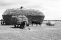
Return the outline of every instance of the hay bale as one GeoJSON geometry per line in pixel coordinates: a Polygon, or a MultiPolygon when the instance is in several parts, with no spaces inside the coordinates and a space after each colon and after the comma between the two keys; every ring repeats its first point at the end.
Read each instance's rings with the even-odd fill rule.
{"type": "Polygon", "coordinates": [[[29,9],[8,9],[2,14],[5,15],[16,15],[14,16],[23,15],[39,15],[43,16],[45,15],[41,12],[37,10],[29,9]]]}

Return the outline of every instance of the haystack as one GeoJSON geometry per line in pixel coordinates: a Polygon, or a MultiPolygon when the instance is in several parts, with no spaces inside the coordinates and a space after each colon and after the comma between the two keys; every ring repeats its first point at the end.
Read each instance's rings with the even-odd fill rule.
{"type": "Polygon", "coordinates": [[[44,19],[44,17],[45,17],[43,13],[37,10],[31,9],[22,9],[19,8],[15,9],[8,9],[2,14],[5,15],[10,15],[14,16],[25,15],[28,19],[30,25],[32,22],[32,21],[36,20],[42,23],[44,19]]]}

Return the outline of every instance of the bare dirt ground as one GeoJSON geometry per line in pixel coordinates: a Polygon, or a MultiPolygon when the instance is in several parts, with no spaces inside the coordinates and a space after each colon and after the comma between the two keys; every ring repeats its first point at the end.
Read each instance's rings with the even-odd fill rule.
{"type": "Polygon", "coordinates": [[[44,21],[42,25],[35,26],[34,24],[34,26],[26,27],[24,28],[26,29],[15,28],[11,28],[15,26],[11,25],[0,25],[0,40],[61,40],[61,22],[57,21],[55,26],[48,26],[44,23],[47,23],[45,22],[44,21]],[[29,27],[30,29],[31,30],[28,29],[29,27]]]}

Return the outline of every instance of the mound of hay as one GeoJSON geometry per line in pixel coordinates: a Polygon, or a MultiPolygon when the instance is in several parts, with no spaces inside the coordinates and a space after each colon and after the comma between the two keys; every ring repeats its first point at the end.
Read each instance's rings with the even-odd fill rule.
{"type": "Polygon", "coordinates": [[[43,16],[45,15],[41,12],[37,10],[29,9],[22,9],[18,8],[20,9],[8,9],[2,14],[5,15],[12,15],[16,16],[21,15],[39,15],[43,16]]]}

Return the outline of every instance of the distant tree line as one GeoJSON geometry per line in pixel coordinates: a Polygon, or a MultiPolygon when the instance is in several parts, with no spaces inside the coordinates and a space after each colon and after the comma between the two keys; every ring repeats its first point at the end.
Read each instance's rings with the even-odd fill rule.
{"type": "Polygon", "coordinates": [[[46,21],[61,21],[61,20],[43,20],[46,21]]]}

